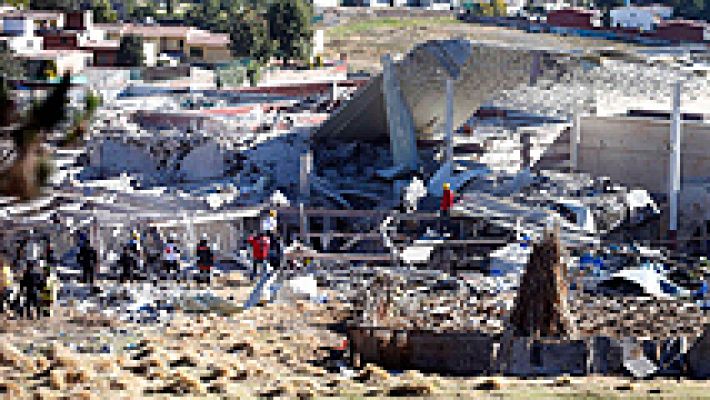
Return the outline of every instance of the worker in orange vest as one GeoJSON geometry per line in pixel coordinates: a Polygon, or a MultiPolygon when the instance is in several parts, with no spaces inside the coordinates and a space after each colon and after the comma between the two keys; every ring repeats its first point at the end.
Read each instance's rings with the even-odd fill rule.
{"type": "Polygon", "coordinates": [[[443,229],[448,229],[448,225],[450,216],[450,210],[454,203],[454,192],[450,188],[450,184],[447,182],[443,184],[443,192],[440,204],[440,208],[439,231],[443,234],[443,229]]]}

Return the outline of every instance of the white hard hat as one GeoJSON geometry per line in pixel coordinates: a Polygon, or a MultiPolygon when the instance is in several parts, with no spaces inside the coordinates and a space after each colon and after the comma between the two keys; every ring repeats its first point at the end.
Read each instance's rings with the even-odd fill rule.
{"type": "Polygon", "coordinates": [[[208,235],[205,233],[204,232],[201,236],[201,239],[204,240],[208,240],[208,235]]]}

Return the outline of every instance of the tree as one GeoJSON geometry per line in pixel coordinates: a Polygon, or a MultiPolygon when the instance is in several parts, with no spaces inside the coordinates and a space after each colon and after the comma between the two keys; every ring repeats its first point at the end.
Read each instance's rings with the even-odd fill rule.
{"type": "Polygon", "coordinates": [[[7,196],[18,197],[23,200],[30,199],[38,195],[42,186],[46,184],[50,171],[49,163],[41,145],[44,141],[46,133],[58,125],[66,117],[66,107],[70,85],[70,77],[68,73],[62,77],[60,82],[44,101],[35,104],[24,117],[19,117],[8,91],[3,78],[0,83],[0,107],[5,114],[3,118],[4,131],[10,135],[16,155],[10,166],[0,175],[0,194],[7,196]]]}
{"type": "Polygon", "coordinates": [[[66,136],[61,142],[62,146],[71,146],[78,143],[84,136],[95,113],[102,103],[101,96],[88,89],[85,93],[84,102],[84,108],[83,112],[76,111],[72,123],[66,136]]]}
{"type": "Polygon", "coordinates": [[[234,54],[238,56],[249,57],[261,63],[266,63],[273,53],[274,46],[269,36],[269,30],[267,22],[263,15],[252,8],[248,8],[239,12],[231,18],[233,22],[230,28],[231,48],[234,54]]]}
{"type": "Polygon", "coordinates": [[[505,0],[492,0],[492,4],[493,12],[494,16],[499,17],[503,17],[507,16],[507,6],[505,2],[505,0]]]}
{"type": "Polygon", "coordinates": [[[16,8],[27,9],[29,9],[30,4],[30,0],[5,0],[3,3],[7,5],[12,6],[16,8]]]}
{"type": "Polygon", "coordinates": [[[143,37],[136,35],[126,35],[121,38],[118,56],[119,64],[126,66],[142,66],[144,61],[143,50],[143,37]]]}
{"type": "Polygon", "coordinates": [[[313,15],[313,10],[311,4],[306,0],[275,0],[268,8],[267,18],[268,22],[270,39],[275,42],[277,55],[287,64],[294,59],[306,61],[309,58],[313,32],[311,26],[313,15]]]}
{"type": "Polygon", "coordinates": [[[29,8],[35,10],[60,10],[64,11],[79,10],[79,0],[29,0],[29,8]]]}
{"type": "Polygon", "coordinates": [[[134,21],[142,22],[149,18],[157,18],[157,10],[152,2],[148,2],[139,5],[135,2],[131,0],[125,5],[126,9],[126,13],[129,20],[134,21]]]}
{"type": "Polygon", "coordinates": [[[0,77],[7,79],[18,79],[24,77],[25,73],[25,69],[23,63],[18,59],[13,56],[12,51],[7,48],[7,43],[0,43],[0,77]]]}
{"type": "Polygon", "coordinates": [[[90,7],[93,12],[93,18],[94,22],[99,23],[111,23],[117,21],[117,14],[110,4],[109,0],[90,0],[90,7]]]}

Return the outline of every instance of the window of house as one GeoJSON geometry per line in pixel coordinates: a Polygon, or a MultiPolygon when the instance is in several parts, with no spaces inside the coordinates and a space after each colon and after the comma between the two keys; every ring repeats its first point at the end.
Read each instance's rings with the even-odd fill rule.
{"type": "Polygon", "coordinates": [[[202,58],[203,56],[203,49],[198,47],[191,47],[189,53],[191,58],[202,58]]]}

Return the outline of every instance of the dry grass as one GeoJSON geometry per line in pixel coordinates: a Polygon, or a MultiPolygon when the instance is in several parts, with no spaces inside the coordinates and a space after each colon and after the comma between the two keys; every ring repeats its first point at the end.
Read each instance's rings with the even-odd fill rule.
{"type": "Polygon", "coordinates": [[[561,36],[552,34],[529,33],[503,27],[463,23],[449,17],[421,18],[375,18],[357,21],[353,21],[326,29],[325,40],[326,58],[337,58],[339,54],[344,53],[348,56],[351,71],[359,71],[376,72],[380,70],[380,59],[385,53],[404,54],[411,50],[416,44],[430,40],[460,38],[476,41],[495,42],[520,45],[527,44],[533,47],[568,49],[613,48],[627,51],[631,46],[625,43],[578,37],[561,36]]]}

